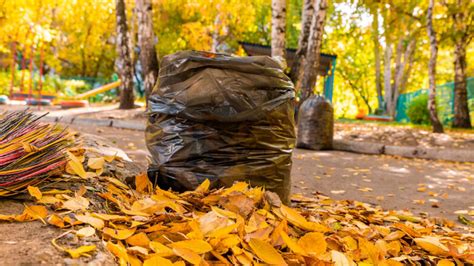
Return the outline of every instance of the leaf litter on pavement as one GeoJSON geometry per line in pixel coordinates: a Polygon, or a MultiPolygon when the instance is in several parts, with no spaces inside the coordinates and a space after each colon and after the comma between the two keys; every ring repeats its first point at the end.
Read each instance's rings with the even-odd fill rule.
{"type": "Polygon", "coordinates": [[[64,233],[51,241],[56,248],[72,258],[89,257],[94,256],[100,246],[108,250],[120,265],[188,265],[234,264],[249,265],[259,264],[292,265],[310,264],[315,265],[422,265],[427,263],[442,265],[465,265],[474,263],[474,236],[471,231],[463,233],[453,230],[453,224],[417,217],[402,211],[386,211],[372,205],[361,202],[344,200],[334,200],[322,195],[311,197],[293,195],[293,207],[283,205],[276,194],[243,182],[235,183],[231,188],[209,189],[209,181],[203,182],[196,190],[179,193],[153,188],[145,174],[137,175],[131,185],[113,176],[103,174],[105,166],[116,158],[84,155],[84,149],[76,149],[68,153],[69,162],[66,167],[70,180],[82,185],[76,190],[42,189],[31,185],[27,189],[36,205],[27,206],[21,215],[0,215],[0,220],[18,222],[37,220],[64,229],[64,233]],[[73,238],[80,239],[72,244],[67,242],[73,238]]]}
{"type": "MultiPolygon", "coordinates": [[[[310,198],[294,194],[292,207],[283,205],[277,195],[260,187],[252,187],[247,183],[239,182],[228,188],[210,189],[208,179],[195,190],[181,193],[154,188],[145,174],[136,175],[132,180],[124,178],[125,166],[130,160],[122,151],[113,148],[67,147],[61,144],[56,152],[51,154],[62,160],[55,172],[60,174],[36,177],[25,182],[15,178],[15,185],[8,185],[3,192],[4,196],[28,191],[35,204],[25,205],[22,214],[0,215],[0,222],[25,222],[37,220],[47,225],[59,228],[65,232],[50,240],[51,244],[60,251],[74,259],[85,257],[93,258],[99,252],[106,250],[116,258],[116,262],[121,265],[193,265],[230,264],[252,265],[263,264],[288,265],[412,265],[466,265],[474,263],[474,237],[472,223],[469,218],[472,212],[467,210],[459,210],[460,221],[468,226],[463,232],[455,231],[453,223],[418,217],[403,211],[386,211],[376,206],[357,201],[337,200],[318,194],[310,198]]],[[[41,153],[41,146],[32,138],[14,147],[19,156],[41,153]]],[[[65,136],[72,137],[65,129],[56,137],[59,144],[65,136]]],[[[33,167],[25,176],[43,172],[33,167]]],[[[372,192],[371,187],[360,187],[361,192],[372,192]]],[[[331,194],[344,194],[344,190],[333,190],[331,194]]]]}

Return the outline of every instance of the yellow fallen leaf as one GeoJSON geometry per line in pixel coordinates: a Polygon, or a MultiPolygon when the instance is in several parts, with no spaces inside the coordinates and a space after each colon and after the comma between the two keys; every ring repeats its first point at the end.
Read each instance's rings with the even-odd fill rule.
{"type": "Polygon", "coordinates": [[[298,245],[302,247],[302,248],[307,254],[317,256],[325,253],[326,252],[327,244],[325,238],[323,234],[318,232],[309,232],[311,233],[307,233],[297,241],[298,245]]]}
{"type": "Polygon", "coordinates": [[[89,226],[87,227],[82,228],[76,232],[76,235],[80,237],[89,237],[95,234],[95,229],[89,226]]]}
{"type": "Polygon", "coordinates": [[[150,243],[150,240],[145,233],[141,232],[141,233],[136,234],[126,239],[126,242],[131,245],[135,246],[148,247],[150,243]]]}
{"type": "Polygon", "coordinates": [[[149,258],[144,261],[143,266],[172,266],[173,264],[171,261],[160,256],[156,255],[149,258]]]}
{"type": "Polygon", "coordinates": [[[27,189],[30,195],[37,199],[38,200],[40,200],[42,198],[42,194],[40,190],[36,187],[32,186],[28,186],[27,189]]]}
{"type": "Polygon", "coordinates": [[[202,258],[196,253],[189,249],[180,247],[174,247],[173,250],[174,253],[182,258],[188,262],[194,265],[200,265],[202,261],[202,258]]]}
{"type": "Polygon", "coordinates": [[[282,205],[279,209],[284,218],[285,218],[292,224],[296,226],[309,231],[326,232],[329,230],[326,226],[316,223],[307,221],[297,210],[288,207],[284,205],[282,205]]]}
{"type": "Polygon", "coordinates": [[[69,159],[67,165],[72,172],[71,174],[75,174],[81,177],[82,178],[86,178],[87,176],[86,171],[85,171],[81,161],[80,161],[78,157],[77,157],[73,154],[71,152],[67,151],[66,153],[69,159]]]}
{"type": "Polygon", "coordinates": [[[150,189],[151,187],[151,182],[150,182],[146,173],[144,173],[137,175],[135,178],[135,185],[136,189],[138,192],[151,191],[150,189]]]}
{"type": "Polygon", "coordinates": [[[127,262],[129,259],[127,252],[127,250],[122,245],[116,244],[113,243],[109,241],[106,245],[107,250],[108,250],[119,259],[120,266],[121,265],[127,265],[127,262]]]}
{"type": "Polygon", "coordinates": [[[183,240],[185,241],[181,241],[175,242],[170,244],[171,247],[176,248],[174,247],[184,248],[188,249],[198,254],[202,254],[208,252],[212,250],[212,246],[207,243],[206,241],[202,240],[183,240]]]}
{"type": "Polygon", "coordinates": [[[455,265],[451,260],[447,259],[442,259],[437,262],[437,266],[455,266],[455,265]]]}
{"type": "Polygon", "coordinates": [[[130,218],[126,216],[118,215],[109,214],[95,213],[91,213],[92,216],[106,221],[128,221],[130,218]]]}
{"type": "Polygon", "coordinates": [[[90,168],[94,170],[99,170],[103,169],[105,161],[103,157],[98,157],[100,158],[89,158],[87,165],[90,168]]]}
{"type": "Polygon", "coordinates": [[[134,234],[136,229],[137,228],[127,229],[114,229],[106,227],[102,231],[103,233],[112,237],[113,238],[121,240],[124,240],[128,238],[134,234]]]}
{"type": "Polygon", "coordinates": [[[53,196],[43,196],[36,202],[43,204],[54,204],[62,202],[61,200],[53,196]]]}
{"type": "Polygon", "coordinates": [[[273,246],[272,246],[268,243],[262,240],[256,238],[252,238],[249,242],[249,245],[253,251],[260,259],[266,263],[274,265],[287,265],[287,264],[281,255],[277,250],[275,250],[273,246]]]}
{"type": "Polygon", "coordinates": [[[86,253],[96,250],[96,246],[94,245],[88,245],[86,246],[82,246],[78,248],[74,249],[66,249],[65,251],[73,258],[78,258],[82,256],[86,256],[89,257],[90,255],[86,253]]]}
{"type": "Polygon", "coordinates": [[[79,197],[74,197],[68,200],[63,203],[62,208],[67,209],[73,211],[82,210],[86,210],[88,207],[90,203],[88,199],[81,196],[77,196],[79,197]]]}
{"type": "Polygon", "coordinates": [[[210,182],[209,179],[207,179],[201,183],[195,190],[195,192],[203,193],[208,191],[210,186],[210,182]]]}
{"type": "Polygon", "coordinates": [[[56,226],[60,228],[64,228],[65,226],[63,219],[55,214],[53,214],[47,219],[48,223],[56,226]]]}
{"type": "Polygon", "coordinates": [[[331,250],[331,259],[335,266],[356,266],[356,264],[349,258],[343,253],[333,250],[331,250]]]}
{"type": "Polygon", "coordinates": [[[449,250],[446,246],[439,241],[439,238],[430,236],[424,236],[426,237],[419,238],[415,238],[414,240],[418,246],[427,251],[431,254],[436,256],[439,255],[444,255],[448,254],[449,250]]]}
{"type": "Polygon", "coordinates": [[[54,194],[52,195],[61,194],[68,194],[73,192],[69,190],[65,190],[51,189],[53,190],[43,191],[42,194],[45,195],[49,195],[54,194]]]}
{"type": "Polygon", "coordinates": [[[78,215],[76,214],[75,216],[77,220],[78,220],[84,223],[91,225],[95,228],[100,230],[101,229],[104,227],[104,223],[101,219],[93,217],[89,215],[78,215]]]}
{"type": "Polygon", "coordinates": [[[289,237],[284,231],[280,231],[280,235],[282,238],[284,242],[288,247],[290,250],[297,254],[305,256],[307,255],[306,251],[296,242],[289,237]]]}
{"type": "Polygon", "coordinates": [[[160,243],[155,241],[151,241],[149,244],[150,249],[154,251],[156,254],[161,256],[164,257],[174,256],[173,250],[166,246],[160,243]]]}
{"type": "Polygon", "coordinates": [[[44,223],[43,219],[47,217],[48,213],[46,207],[42,206],[36,206],[38,205],[32,206],[26,206],[25,204],[25,208],[24,211],[21,215],[17,215],[15,218],[16,221],[27,221],[39,219],[43,221],[44,223]]]}

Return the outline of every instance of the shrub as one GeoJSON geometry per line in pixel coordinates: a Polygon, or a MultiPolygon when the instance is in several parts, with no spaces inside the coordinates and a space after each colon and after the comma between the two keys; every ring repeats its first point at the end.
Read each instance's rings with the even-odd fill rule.
{"type": "Polygon", "coordinates": [[[428,103],[428,95],[426,94],[421,94],[413,99],[409,104],[408,106],[407,115],[411,122],[415,124],[423,124],[427,125],[431,124],[430,119],[429,112],[427,107],[428,103]]]}

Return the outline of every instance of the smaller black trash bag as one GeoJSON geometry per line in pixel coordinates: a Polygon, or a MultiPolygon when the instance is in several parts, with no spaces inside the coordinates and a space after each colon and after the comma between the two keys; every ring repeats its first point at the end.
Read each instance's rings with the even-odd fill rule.
{"type": "Polygon", "coordinates": [[[318,95],[313,95],[304,101],[301,105],[298,112],[298,122],[297,145],[298,148],[302,148],[316,150],[332,149],[334,125],[334,117],[332,105],[323,97],[318,95]]]}

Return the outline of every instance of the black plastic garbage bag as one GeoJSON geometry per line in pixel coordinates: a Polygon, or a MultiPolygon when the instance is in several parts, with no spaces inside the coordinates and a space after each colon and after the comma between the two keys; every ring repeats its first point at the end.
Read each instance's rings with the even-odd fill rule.
{"type": "Polygon", "coordinates": [[[332,149],[334,125],[334,114],[332,106],[324,97],[317,95],[313,95],[304,101],[301,105],[298,112],[298,128],[297,147],[315,150],[319,150],[332,149]]]}
{"type": "Polygon", "coordinates": [[[230,186],[236,181],[245,181],[253,185],[264,187],[279,194],[283,201],[287,202],[290,191],[291,156],[295,143],[295,129],[293,104],[294,94],[294,87],[277,62],[267,56],[241,57],[192,51],[184,51],[163,57],[159,76],[159,81],[149,99],[149,115],[145,141],[152,156],[152,162],[148,170],[149,179],[164,189],[171,188],[178,191],[192,190],[208,178],[211,182],[212,187],[230,186]]]}

